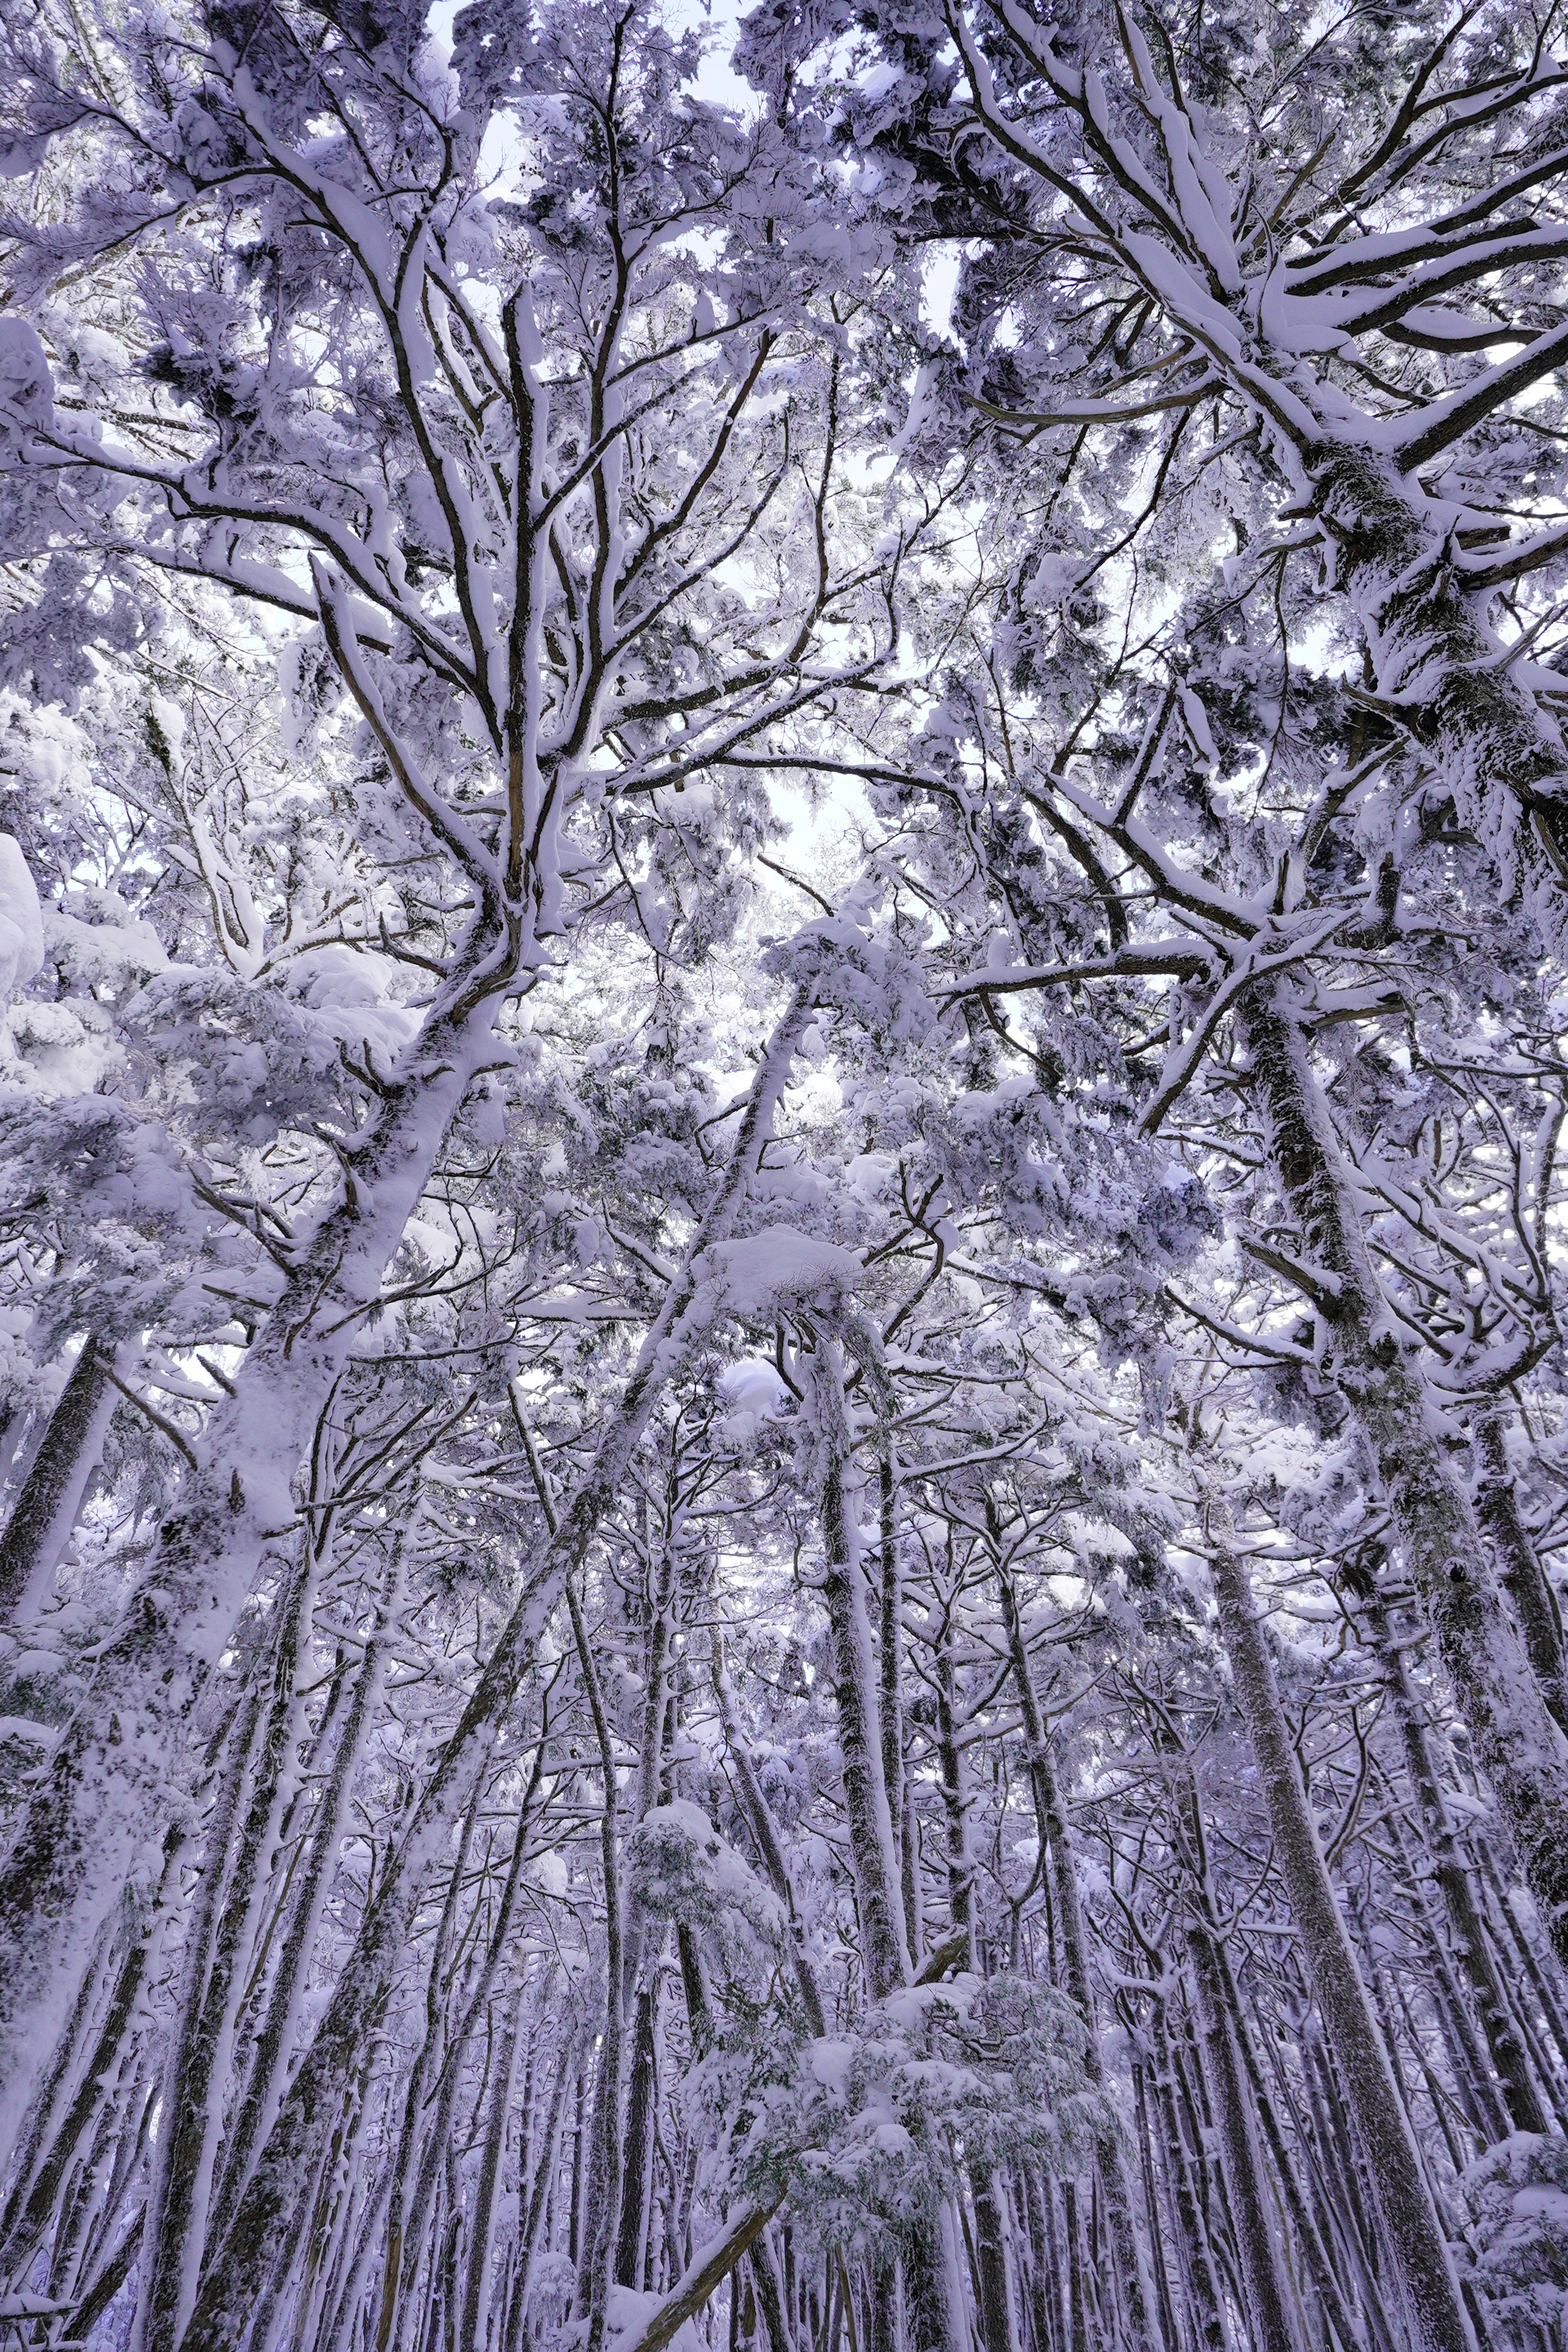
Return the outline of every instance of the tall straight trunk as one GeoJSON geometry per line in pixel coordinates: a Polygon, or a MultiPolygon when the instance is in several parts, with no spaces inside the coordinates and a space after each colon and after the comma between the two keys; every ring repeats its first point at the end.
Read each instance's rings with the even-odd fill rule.
{"type": "Polygon", "coordinates": [[[37,2071],[68,2012],[99,1925],[121,1895],[129,1859],[147,1855],[184,1801],[193,1707],[278,1549],[272,1531],[294,1520],[290,1483],[422,1192],[473,1074],[491,1050],[490,1011],[454,986],[427,1021],[360,1136],[342,1150],[346,1171],[336,1197],[296,1249],[278,1301],[236,1377],[233,1393],[213,1408],[198,1458],[114,1637],[99,1650],[89,1693],[55,1749],[0,1871],[0,2168],[5,2164],[37,2071]]]}
{"type": "MultiPolygon", "coordinates": [[[[547,1706],[542,1715],[533,1763],[518,1811],[511,1856],[488,1947],[472,1979],[465,1988],[458,2017],[449,2027],[438,2001],[428,2008],[426,2039],[408,2096],[409,2123],[399,2148],[400,2168],[405,2150],[418,2154],[412,2195],[403,2204],[403,2178],[400,2170],[395,2214],[401,2216],[404,2274],[399,2290],[407,2305],[424,2253],[426,2229],[438,2192],[442,2168],[454,2137],[454,2117],[467,2055],[481,2018],[486,2015],[496,1975],[508,1950],[523,1882],[530,1828],[542,1787],[550,1727],[547,1706]],[[439,2062],[433,2087],[426,2088],[437,2050],[439,2062]]],[[[458,1848],[458,1861],[437,1941],[443,1947],[450,1936],[455,1898],[461,1886],[464,1859],[482,1783],[477,1787],[458,1848]]],[[[430,1982],[434,1993],[437,1979],[434,1963],[430,1982]]]]}
{"type": "Polygon", "coordinates": [[[330,2134],[359,2052],[384,2012],[395,1958],[408,1940],[430,1864],[454,1829],[489,1763],[540,1636],[624,1485],[634,1452],[659,1396],[706,1325],[700,1293],[706,1251],[729,1234],[771,1133],[772,1117],[814,997],[809,982],[796,992],[760,1064],[728,1169],[647,1337],[617,1407],[608,1414],[592,1460],[556,1532],[546,1543],[455,1727],[442,1748],[405,1830],[388,1859],[321,2021],[294,2075],[227,2235],[204,2282],[182,2352],[231,2352],[330,2134]]]}
{"type": "Polygon", "coordinates": [[[1258,2352],[1300,2352],[1294,2306],[1264,2172],[1247,2083],[1237,2052],[1226,1975],[1201,1895],[1188,1921],[1187,1943],[1196,1992],[1205,2065],[1208,2076],[1223,2175],[1241,2274],[1242,2295],[1253,2345],[1258,2352]]]}
{"type": "Polygon", "coordinates": [[[571,1575],[564,1585],[580,1666],[599,1749],[604,1796],[601,1821],[601,1865],[605,1916],[605,1999],[593,2119],[583,2261],[579,2271],[577,2311],[588,2320],[586,2352],[600,2352],[605,2332],[624,2168],[622,2118],[625,2060],[624,1909],[620,1878],[616,1777],[613,1739],[594,1656],[571,1575]]]}
{"type": "Polygon", "coordinates": [[[1382,1299],[1357,1214],[1352,1181],[1286,983],[1277,981],[1269,996],[1254,995],[1243,1013],[1254,1075],[1267,1112],[1274,1170],[1302,1233],[1306,1255],[1326,1280],[1332,1376],[1371,1456],[1399,1536],[1406,1570],[1423,1598],[1477,1759],[1506,1818],[1531,1888],[1560,1958],[1568,1963],[1568,1748],[1502,1606],[1470,1501],[1430,1423],[1420,1370],[1384,1325],[1382,1299]]]}
{"type": "Polygon", "coordinates": [[[637,1993],[632,2042],[632,2056],[626,2119],[624,2174],[614,2271],[616,2282],[640,2291],[655,2116],[658,1975],[646,1975],[637,1993]]]}
{"type": "MultiPolygon", "coordinates": [[[[991,1496],[986,1497],[988,1539],[996,1572],[1005,1638],[1021,1717],[1038,1836],[1047,1862],[1068,1992],[1083,2023],[1086,2036],[1085,2071],[1098,2088],[1104,2081],[1096,2000],[1070,1831],[1062,1804],[1049,1738],[1041,1714],[1010,1574],[1001,1558],[1000,1526],[991,1496]]],[[[1108,2220],[1134,2352],[1152,2352],[1152,2293],[1137,2228],[1121,2127],[1099,2153],[1108,2220]]]]}
{"type": "Polygon", "coordinates": [[[255,1685],[236,1710],[227,1752],[222,1761],[205,1828],[203,1866],[186,1921],[176,2004],[162,2087],[162,2122],[150,2162],[138,2307],[132,2341],[136,2352],[168,2352],[189,2309],[195,2287],[184,2258],[189,2228],[205,2207],[203,2158],[210,2147],[210,2049],[202,2047],[208,1975],[231,1863],[231,1846],[263,1717],[265,1695],[255,1685]]]}
{"type": "Polygon", "coordinates": [[[517,2284],[507,2315],[502,2352],[520,2352],[539,2252],[542,2249],[551,2192],[558,2173],[567,2089],[576,2084],[580,2071],[580,2049],[575,2042],[562,2047],[535,2168],[521,2222],[517,2284]]]}
{"type": "Polygon", "coordinates": [[[1245,1568],[1222,1541],[1210,1549],[1211,1571],[1232,1674],[1258,1764],[1273,1837],[1276,1864],[1283,1879],[1327,2040],[1346,2088],[1356,2133],[1367,2158],[1384,2234],[1419,2344],[1432,2352],[1474,2352],[1474,2338],[1405,2106],[1331,1882],[1245,1568]]]}
{"type": "Polygon", "coordinates": [[[514,2088],[523,2008],[529,1989],[525,1979],[509,2013],[503,2033],[485,2130],[479,2179],[476,2185],[462,2305],[460,2340],[468,2352],[483,2352],[488,2339],[494,2235],[494,2213],[514,2088]]]}
{"type": "MultiPolygon", "coordinates": [[[[771,2231],[765,2230],[752,2246],[747,2260],[766,2337],[768,2352],[794,2352],[794,2343],[778,2274],[770,2243],[771,2231]]],[[[891,2347],[877,2339],[882,2317],[878,2302],[873,2300],[871,2327],[868,2330],[868,2352],[891,2352],[891,2347]]],[[[891,2296],[892,2284],[890,2274],[883,2273],[888,2295],[891,2296]]]]}
{"type": "Polygon", "coordinates": [[[1164,2002],[1156,2008],[1156,2087],[1163,2128],[1163,2152],[1183,2244],[1193,2332],[1201,2352],[1226,2352],[1226,2341],[1220,2294],[1200,2191],[1196,2182],[1174,2081],[1174,2066],[1164,2002]]]}
{"type": "MultiPolygon", "coordinates": [[[[969,1835],[969,1791],[959,1733],[957,1688],[952,1654],[952,1612],[944,1616],[936,1648],[938,1755],[948,1824],[950,1916],[954,1929],[968,1938],[964,1966],[978,1969],[973,1915],[973,1865],[969,1835]]],[[[974,2267],[984,2352],[1013,2352],[1015,2331],[999,2200],[994,2182],[984,2167],[971,2161],[968,2170],[974,2211],[974,2267]]]]}
{"type": "Polygon", "coordinates": [[[849,1520],[846,1480],[850,1464],[838,1344],[825,1334],[808,1367],[808,1389],[824,1455],[822,1509],[826,1555],[823,1596],[828,1622],[841,1771],[868,1992],[879,2001],[910,1979],[912,1960],[904,1938],[902,1911],[875,1705],[870,1639],[858,1559],[849,1520]]]}
{"type": "MultiPolygon", "coordinates": [[[[613,2271],[616,2283],[640,2289],[647,2198],[650,2190],[656,2088],[657,1974],[648,1970],[647,1945],[649,1924],[639,1904],[628,1904],[622,1991],[623,2004],[634,2004],[630,2073],[626,2106],[624,2164],[613,2271]]],[[[639,1822],[658,1801],[667,1727],[671,1718],[667,1689],[674,1571],[672,1527],[649,1582],[650,1612],[636,1800],[636,1821],[639,1822]]]]}
{"type": "MultiPolygon", "coordinates": [[[[849,1517],[846,1480],[850,1456],[838,1344],[824,1331],[807,1365],[808,1394],[822,1450],[822,1513],[825,1545],[824,1602],[827,1616],[844,1794],[868,1994],[879,2001],[910,1980],[911,1964],[904,1936],[898,1869],[882,1769],[864,1586],[849,1517]]],[[[904,2277],[911,2352],[956,2352],[959,2345],[943,2233],[935,2221],[911,2230],[904,2250],[904,2277]]]]}
{"type": "Polygon", "coordinates": [[[405,2340],[424,2254],[424,2242],[447,2136],[426,2126],[426,2113],[440,2087],[445,2023],[440,1991],[447,1970],[480,1792],[476,1787],[462,1822],[448,1865],[447,1889],[426,1969],[424,2031],[404,2088],[402,2120],[392,2165],[382,2286],[374,2336],[374,2352],[384,2352],[405,2340]]]}
{"type": "Polygon", "coordinates": [[[1357,2352],[1364,2336],[1346,2305],[1326,2245],[1303,2191],[1292,2153],[1286,2141],[1272,2096],[1259,2063],[1255,2040],[1225,1944],[1215,1938],[1215,1953],[1226,1989],[1226,1995],[1239,2054],[1283,2202],[1326,2318],[1342,2345],[1357,2352]]]}
{"type": "Polygon", "coordinates": [[[1164,2235],[1161,2226],[1161,2208],[1155,2168],[1153,2111],[1149,2084],[1150,2066],[1141,2054],[1132,2061],[1134,2107],[1137,2122],[1140,2161],[1143,2183],[1144,2209],[1149,2218],[1151,2246],[1161,2342],[1173,2347],[1179,2340],[1174,2295],[1172,2291],[1164,2235]]]}
{"type": "Polygon", "coordinates": [[[89,1476],[97,1466],[120,1394],[113,1382],[114,1349],[111,1343],[89,1331],[84,1340],[22,1482],[0,1541],[0,1627],[30,1617],[45,1601],[49,1580],[68,1542],[89,1476]]]}
{"type": "Polygon", "coordinates": [[[894,1454],[890,1436],[879,1450],[879,1470],[880,1580],[879,1592],[879,1708],[883,1774],[895,1846],[898,1853],[906,1941],[911,1958],[921,1947],[915,1837],[907,1796],[904,1749],[903,1684],[902,1566],[898,1530],[898,1486],[894,1454]]]}

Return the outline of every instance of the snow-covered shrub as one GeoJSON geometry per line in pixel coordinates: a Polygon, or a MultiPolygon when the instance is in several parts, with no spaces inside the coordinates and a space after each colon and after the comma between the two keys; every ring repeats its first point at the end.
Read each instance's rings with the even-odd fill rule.
{"type": "Polygon", "coordinates": [[[1479,2248],[1469,2266],[1471,2276],[1497,2319],[1555,2328],[1568,2306],[1568,2137],[1517,2132],[1486,2152],[1464,2175],[1479,2248]]]}

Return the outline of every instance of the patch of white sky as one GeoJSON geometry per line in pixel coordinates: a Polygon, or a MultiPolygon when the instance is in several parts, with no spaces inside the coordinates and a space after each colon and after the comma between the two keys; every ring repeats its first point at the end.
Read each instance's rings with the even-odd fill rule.
{"type": "MultiPolygon", "coordinates": [[[[770,798],[785,829],[779,859],[832,896],[848,886],[860,864],[862,844],[871,826],[871,813],[863,790],[854,778],[824,774],[815,787],[808,778],[774,777],[770,798]]],[[[700,99],[750,118],[763,103],[760,93],[735,70],[731,61],[742,9],[734,0],[667,0],[668,19],[674,30],[697,29],[706,37],[694,89],[700,99]]],[[[481,173],[492,194],[524,194],[531,179],[527,147],[514,122],[502,113],[489,125],[480,156],[481,173]]],[[[957,242],[933,245],[925,258],[921,311],[930,332],[941,339],[948,338],[963,248],[957,242]]],[[[434,0],[427,20],[432,45],[443,63],[452,54],[454,20],[464,0],[434,0]]],[[[889,461],[875,460],[865,470],[868,486],[885,472],[889,461]]]]}

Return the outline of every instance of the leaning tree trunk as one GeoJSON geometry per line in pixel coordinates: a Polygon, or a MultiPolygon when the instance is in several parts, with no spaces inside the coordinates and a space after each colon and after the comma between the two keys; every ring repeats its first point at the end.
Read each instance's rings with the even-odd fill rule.
{"type": "Polygon", "coordinates": [[[1475,2352],[1475,2341],[1402,2097],[1331,1884],[1245,1567],[1222,1540],[1209,1553],[1220,1621],[1237,1695],[1257,1760],[1271,1829],[1275,1859],[1286,1889],[1324,2032],[1343,2082],[1354,2127],[1366,2157],[1384,2234],[1410,2313],[1415,2342],[1430,2352],[1475,2352]]]}
{"type": "Polygon", "coordinates": [[[97,1465],[120,1394],[113,1381],[114,1349],[109,1342],[88,1333],[26,1474],[0,1542],[0,1627],[31,1615],[44,1599],[47,1582],[69,1539],[88,1482],[97,1465]]]}
{"type": "Polygon", "coordinates": [[[1505,1612],[1469,1499],[1428,1419],[1421,1370],[1384,1326],[1381,1295],[1359,1222],[1352,1178],[1285,983],[1276,982],[1271,995],[1254,995],[1243,1016],[1255,1076],[1267,1111],[1276,1175],[1302,1232],[1305,1254],[1323,1280],[1320,1308],[1331,1325],[1332,1377],[1375,1466],[1377,1479],[1396,1527],[1407,1572],[1423,1598],[1476,1757],[1509,1823],[1526,1876],[1560,1958],[1568,1963],[1568,1748],[1505,1612]]]}
{"type": "Polygon", "coordinates": [[[100,1651],[90,1693],[56,1749],[0,1873],[0,2167],[7,2158],[34,2081],[63,2022],[100,1924],[181,1805],[193,1707],[294,1510],[290,1485],[325,1400],[339,1376],[490,1037],[488,1009],[464,1010],[462,997],[452,1013],[434,1013],[360,1139],[342,1150],[347,1170],[339,1194],[299,1248],[275,1308],[239,1370],[232,1395],[215,1407],[199,1458],[114,1638],[100,1651]]]}

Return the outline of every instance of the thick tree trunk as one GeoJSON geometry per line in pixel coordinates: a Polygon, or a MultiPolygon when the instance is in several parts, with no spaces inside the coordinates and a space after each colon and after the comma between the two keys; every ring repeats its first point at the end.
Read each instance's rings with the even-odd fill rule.
{"type": "Polygon", "coordinates": [[[1389,460],[1363,446],[1339,439],[1321,443],[1305,455],[1313,506],[1333,535],[1336,575],[1363,623],[1379,698],[1416,740],[1452,793],[1461,816],[1492,850],[1505,877],[1518,856],[1529,878],[1551,884],[1568,860],[1568,769],[1561,738],[1484,622],[1478,599],[1455,571],[1447,541],[1413,507],[1402,478],[1389,460]],[[1535,838],[1517,828],[1520,814],[1533,820],[1535,838]]]}
{"type": "Polygon", "coordinates": [[[34,1614],[46,1597],[49,1580],[68,1542],[87,1484],[99,1461],[119,1397],[113,1380],[113,1346],[88,1333],[25,1475],[0,1542],[0,1628],[34,1614]]]}
{"type": "Polygon", "coordinates": [[[1351,1177],[1286,987],[1277,982],[1270,999],[1251,999],[1243,1016],[1255,1076],[1268,1119],[1273,1162],[1284,1194],[1301,1228],[1305,1255],[1322,1276],[1329,1299],[1332,1377],[1369,1451],[1398,1533],[1406,1570],[1421,1593],[1476,1756],[1510,1826],[1526,1876],[1560,1958],[1568,1963],[1568,1742],[1554,1721],[1503,1608],[1468,1496],[1430,1423],[1419,1370],[1384,1327],[1381,1297],[1357,1216],[1351,1177]]]}
{"type": "Polygon", "coordinates": [[[1474,2352],[1474,2339],[1411,2127],[1328,1873],[1245,1570],[1237,1557],[1221,1541],[1209,1553],[1220,1620],[1237,1689],[1258,1764],[1273,1836],[1275,1858],[1287,1892],[1327,2039],[1346,2087],[1355,2128],[1368,2160],[1387,2242],[1398,2273],[1417,2341],[1433,2352],[1474,2352]]]}

